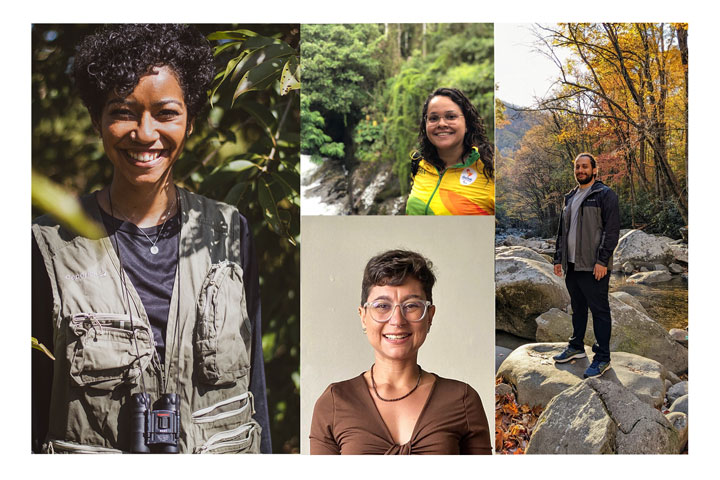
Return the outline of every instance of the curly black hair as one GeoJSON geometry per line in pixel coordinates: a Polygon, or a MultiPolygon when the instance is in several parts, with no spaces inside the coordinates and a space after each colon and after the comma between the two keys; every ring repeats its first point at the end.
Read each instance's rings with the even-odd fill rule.
{"type": "Polygon", "coordinates": [[[374,286],[383,286],[387,285],[394,286],[403,285],[409,276],[416,278],[421,284],[427,299],[432,302],[432,290],[436,280],[433,270],[433,265],[431,261],[420,254],[412,251],[402,250],[390,250],[375,256],[369,260],[364,270],[361,294],[361,306],[366,303],[370,290],[374,286]]]}
{"type": "Polygon", "coordinates": [[[207,102],[207,91],[214,77],[214,67],[212,50],[208,41],[195,27],[176,24],[119,24],[105,26],[94,34],[88,36],[77,46],[72,71],[79,94],[94,121],[98,121],[110,93],[125,97],[132,93],[141,78],[151,72],[156,67],[166,66],[172,69],[183,91],[190,121],[196,117],[207,102]]]}
{"type": "Polygon", "coordinates": [[[466,133],[463,140],[463,158],[467,155],[473,146],[477,147],[483,166],[482,171],[486,178],[494,179],[494,146],[488,141],[482,120],[477,110],[465,95],[459,89],[451,88],[438,88],[427,97],[423,107],[418,139],[420,154],[425,159],[441,171],[445,168],[444,162],[440,159],[436,147],[430,142],[426,132],[426,122],[428,106],[431,99],[439,95],[446,96],[461,108],[466,124],[466,133]]]}

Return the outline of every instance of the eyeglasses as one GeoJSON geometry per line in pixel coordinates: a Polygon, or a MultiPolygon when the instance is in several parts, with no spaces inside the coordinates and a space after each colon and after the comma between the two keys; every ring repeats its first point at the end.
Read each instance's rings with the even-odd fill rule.
{"type": "Polygon", "coordinates": [[[412,322],[418,322],[423,320],[427,312],[428,307],[433,303],[428,300],[413,300],[398,304],[393,304],[385,300],[377,300],[372,302],[367,302],[362,306],[369,311],[372,319],[380,323],[388,322],[394,314],[395,308],[399,306],[402,317],[406,320],[412,322]]]}
{"type": "Polygon", "coordinates": [[[463,115],[453,112],[449,112],[442,116],[436,114],[432,114],[426,117],[427,124],[437,124],[443,117],[446,123],[454,123],[458,121],[459,117],[462,117],[463,115]]]}

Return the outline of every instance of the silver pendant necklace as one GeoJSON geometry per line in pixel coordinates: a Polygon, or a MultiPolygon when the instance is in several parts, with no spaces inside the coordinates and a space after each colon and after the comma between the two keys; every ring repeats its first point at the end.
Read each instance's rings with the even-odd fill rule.
{"type": "MultiPolygon", "coordinates": [[[[166,213],[164,222],[163,222],[159,231],[154,241],[149,237],[141,227],[136,226],[139,231],[146,237],[151,244],[151,246],[149,250],[152,255],[156,255],[159,251],[159,249],[156,245],[161,235],[165,225],[167,221],[170,217],[170,213],[176,204],[174,199],[173,202],[166,213]]],[[[122,212],[118,211],[127,222],[134,223],[126,216],[122,212]]],[[[112,211],[112,203],[110,191],[108,188],[108,197],[110,205],[112,211]]]]}

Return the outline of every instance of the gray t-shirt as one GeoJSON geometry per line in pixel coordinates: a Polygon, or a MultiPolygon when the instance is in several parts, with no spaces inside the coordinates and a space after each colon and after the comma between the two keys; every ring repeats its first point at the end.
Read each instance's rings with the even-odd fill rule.
{"type": "Polygon", "coordinates": [[[576,241],[577,233],[577,219],[580,206],[591,190],[589,186],[588,188],[579,188],[570,200],[566,213],[568,215],[570,215],[570,226],[567,239],[568,253],[568,262],[573,263],[575,262],[576,241]]]}

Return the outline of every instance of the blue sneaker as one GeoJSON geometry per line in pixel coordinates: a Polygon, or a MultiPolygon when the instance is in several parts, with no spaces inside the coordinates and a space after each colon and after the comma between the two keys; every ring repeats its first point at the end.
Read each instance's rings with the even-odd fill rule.
{"type": "Polygon", "coordinates": [[[595,377],[602,375],[610,366],[610,361],[603,361],[593,360],[591,364],[584,373],[584,378],[595,377]]]}
{"type": "Polygon", "coordinates": [[[585,358],[586,356],[584,349],[577,349],[573,347],[569,346],[563,351],[559,354],[554,356],[553,360],[558,363],[564,363],[574,359],[585,358]]]}

